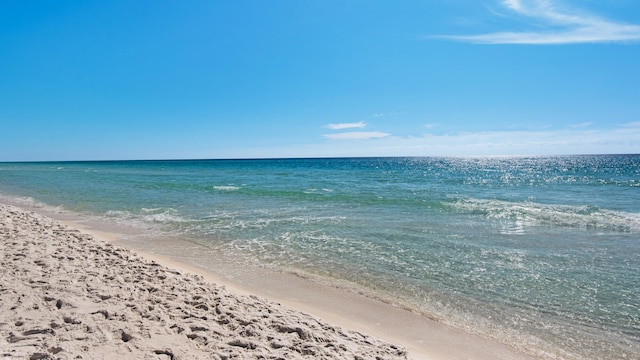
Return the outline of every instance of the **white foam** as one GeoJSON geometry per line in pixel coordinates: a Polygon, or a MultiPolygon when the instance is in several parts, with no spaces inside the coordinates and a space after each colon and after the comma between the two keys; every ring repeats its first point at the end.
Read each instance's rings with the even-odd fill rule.
{"type": "Polygon", "coordinates": [[[529,202],[513,202],[497,200],[490,200],[469,198],[455,201],[452,206],[459,210],[485,215],[489,219],[493,219],[504,222],[506,233],[523,233],[526,227],[542,224],[550,224],[560,226],[565,226],[585,228],[597,228],[629,232],[640,232],[640,214],[604,209],[593,206],[554,205],[529,202]]]}
{"type": "Polygon", "coordinates": [[[240,189],[241,189],[241,187],[229,185],[222,185],[218,186],[213,186],[214,191],[215,190],[222,191],[236,191],[240,189]]]}
{"type": "Polygon", "coordinates": [[[138,214],[124,210],[110,210],[105,213],[106,217],[117,221],[122,220],[135,222],[168,224],[171,223],[179,223],[192,221],[190,219],[180,216],[178,211],[172,208],[141,208],[138,214]]]}
{"type": "Polygon", "coordinates": [[[21,197],[17,196],[13,196],[0,193],[0,199],[4,202],[22,207],[42,210],[46,212],[53,213],[61,213],[64,211],[64,207],[62,205],[56,206],[52,206],[42,202],[38,201],[31,197],[25,196],[21,197]]]}

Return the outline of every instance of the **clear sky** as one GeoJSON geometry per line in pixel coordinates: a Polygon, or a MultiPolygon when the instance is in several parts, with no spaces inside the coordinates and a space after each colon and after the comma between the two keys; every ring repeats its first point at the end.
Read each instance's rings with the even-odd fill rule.
{"type": "Polygon", "coordinates": [[[163,1],[159,0],[53,1],[0,1],[0,161],[353,156],[527,155],[615,153],[640,153],[640,0],[253,0],[163,1]]]}

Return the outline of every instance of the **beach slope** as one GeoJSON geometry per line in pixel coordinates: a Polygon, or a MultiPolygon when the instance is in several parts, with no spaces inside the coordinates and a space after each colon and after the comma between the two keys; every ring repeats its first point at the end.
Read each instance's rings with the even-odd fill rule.
{"type": "Polygon", "coordinates": [[[404,349],[362,334],[326,324],[313,317],[254,296],[244,296],[231,293],[224,287],[207,282],[201,276],[170,269],[143,258],[127,250],[102,241],[47,217],[12,206],[0,204],[0,356],[7,358],[46,359],[117,359],[128,358],[151,359],[291,359],[302,358],[325,359],[406,359],[408,355],[404,349]]]}

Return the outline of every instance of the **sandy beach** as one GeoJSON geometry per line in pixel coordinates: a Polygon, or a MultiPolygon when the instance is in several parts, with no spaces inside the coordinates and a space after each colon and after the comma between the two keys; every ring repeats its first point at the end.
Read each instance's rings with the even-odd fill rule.
{"type": "Polygon", "coordinates": [[[127,358],[162,359],[251,359],[255,358],[274,359],[316,358],[324,359],[525,359],[529,357],[505,346],[448,327],[411,312],[374,299],[318,284],[293,276],[239,276],[231,283],[215,275],[215,267],[181,261],[180,256],[187,257],[180,242],[161,243],[153,252],[131,251],[137,244],[130,242],[121,247],[114,234],[82,230],[40,214],[10,205],[0,204],[0,246],[2,257],[0,285],[0,354],[4,357],[36,359],[104,359],[127,358]]]}
{"type": "Polygon", "coordinates": [[[403,348],[391,345],[368,336],[329,325],[315,318],[254,296],[233,295],[224,288],[205,281],[201,276],[170,269],[38,214],[10,206],[0,205],[2,273],[0,280],[0,342],[1,356],[25,359],[115,359],[119,358],[202,359],[260,358],[269,359],[318,358],[405,359],[407,354],[403,348]]]}

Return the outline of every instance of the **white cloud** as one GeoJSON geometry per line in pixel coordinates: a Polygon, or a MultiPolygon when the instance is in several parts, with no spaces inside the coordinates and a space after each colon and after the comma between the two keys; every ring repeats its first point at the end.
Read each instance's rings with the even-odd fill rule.
{"type": "Polygon", "coordinates": [[[362,128],[366,127],[366,123],[362,121],[354,123],[346,123],[328,124],[326,127],[333,130],[338,130],[354,128],[362,128]]]}
{"type": "Polygon", "coordinates": [[[574,129],[579,128],[584,128],[589,127],[594,124],[591,122],[582,122],[584,123],[574,124],[569,126],[569,127],[574,129]]]}
{"type": "Polygon", "coordinates": [[[569,129],[554,131],[550,130],[532,131],[505,131],[456,133],[441,135],[426,134],[410,141],[400,141],[406,146],[412,143],[416,149],[421,149],[426,153],[432,153],[444,155],[540,155],[555,154],[581,154],[604,153],[636,153],[640,151],[640,128],[618,128],[606,130],[569,129]]]}
{"type": "MultiPolygon", "coordinates": [[[[259,148],[243,145],[236,148],[224,148],[224,152],[216,153],[214,157],[252,158],[257,157],[330,157],[385,156],[487,156],[520,155],[548,155],[640,153],[640,121],[621,125],[611,129],[597,129],[519,130],[487,131],[481,132],[455,132],[443,134],[426,133],[418,136],[395,136],[383,133],[376,133],[366,136],[367,132],[343,133],[352,135],[332,134],[325,135],[325,139],[334,141],[305,144],[282,144],[275,147],[263,147],[259,148]]],[[[212,153],[206,153],[201,157],[212,157],[212,153]]]]}
{"type": "Polygon", "coordinates": [[[372,115],[373,117],[378,118],[391,116],[395,116],[399,114],[398,113],[392,112],[390,113],[377,113],[372,115]]]}
{"type": "Polygon", "coordinates": [[[503,0],[502,3],[506,6],[516,11],[521,11],[522,9],[522,4],[520,0],[503,0]]]}
{"type": "Polygon", "coordinates": [[[316,154],[322,156],[462,156],[525,155],[595,154],[626,153],[640,153],[640,124],[632,123],[608,130],[583,128],[555,130],[546,129],[533,131],[515,130],[468,132],[458,132],[442,134],[426,133],[419,136],[400,137],[382,133],[377,136],[368,136],[363,133],[353,133],[325,135],[325,137],[336,140],[350,140],[378,138],[364,146],[358,142],[330,142],[330,148],[316,154]]]}
{"type": "Polygon", "coordinates": [[[555,44],[588,43],[623,42],[640,41],[640,26],[617,22],[574,9],[560,9],[553,0],[502,0],[500,4],[518,14],[535,21],[535,25],[543,24],[547,30],[526,32],[499,32],[476,35],[454,36],[445,36],[441,38],[484,44],[555,44]]]}
{"type": "Polygon", "coordinates": [[[378,131],[374,131],[370,132],[348,132],[332,134],[325,134],[324,137],[329,139],[336,140],[366,140],[385,137],[390,136],[390,134],[378,131]]]}

